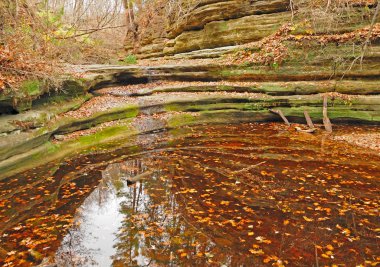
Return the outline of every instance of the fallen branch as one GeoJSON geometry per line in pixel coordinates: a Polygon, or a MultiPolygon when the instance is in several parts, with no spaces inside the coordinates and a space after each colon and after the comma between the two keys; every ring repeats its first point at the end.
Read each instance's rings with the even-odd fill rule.
{"type": "Polygon", "coordinates": [[[306,129],[306,130],[299,127],[295,127],[296,130],[300,132],[307,133],[313,133],[317,131],[317,130],[316,128],[306,129]]]}
{"type": "Polygon", "coordinates": [[[262,161],[264,162],[261,162],[257,164],[250,166],[246,168],[243,168],[243,169],[232,172],[234,174],[242,173],[243,172],[248,171],[265,163],[266,163],[266,161],[262,161]]]}
{"type": "Polygon", "coordinates": [[[314,125],[307,111],[305,109],[304,114],[307,124],[309,128],[310,129],[303,129],[300,127],[296,126],[295,128],[298,132],[309,133],[313,133],[317,131],[317,130],[314,125]]]}
{"type": "Polygon", "coordinates": [[[327,96],[324,96],[323,103],[323,123],[326,131],[330,133],[332,132],[332,125],[330,119],[328,118],[327,109],[327,104],[328,100],[327,96]]]}
{"type": "Polygon", "coordinates": [[[308,110],[307,112],[305,109],[304,114],[308,127],[311,129],[315,129],[315,127],[310,116],[309,115],[308,110]]]}
{"type": "Polygon", "coordinates": [[[143,173],[133,177],[130,177],[126,179],[129,183],[133,184],[140,181],[145,179],[153,173],[152,171],[147,171],[143,173]]]}
{"type": "Polygon", "coordinates": [[[286,125],[287,124],[289,127],[290,125],[290,124],[286,117],[284,115],[281,110],[276,110],[270,109],[269,111],[280,116],[286,125]]]}
{"type": "Polygon", "coordinates": [[[128,25],[120,25],[116,26],[113,26],[97,28],[81,30],[77,30],[81,32],[83,32],[74,35],[62,37],[56,37],[56,39],[63,40],[75,38],[80,37],[86,35],[87,35],[100,31],[104,30],[111,29],[123,28],[127,26],[128,25]]]}

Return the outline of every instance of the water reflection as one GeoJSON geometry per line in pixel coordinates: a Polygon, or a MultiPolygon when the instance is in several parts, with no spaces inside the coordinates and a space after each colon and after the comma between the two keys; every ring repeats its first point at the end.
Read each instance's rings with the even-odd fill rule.
{"type": "Polygon", "coordinates": [[[80,214],[83,222],[76,231],[83,237],[79,245],[98,253],[91,253],[93,262],[102,266],[203,266],[207,265],[230,266],[258,266],[269,264],[274,266],[318,264],[330,262],[347,264],[374,260],[379,248],[375,241],[378,209],[378,180],[373,180],[380,167],[370,158],[352,159],[351,151],[336,150],[328,140],[322,140],[324,146],[304,140],[291,140],[286,134],[268,130],[266,139],[255,139],[230,136],[228,132],[214,132],[211,128],[201,135],[193,134],[177,139],[166,149],[153,150],[148,154],[139,155],[127,161],[110,165],[102,172],[103,178],[101,185],[85,203],[90,202],[80,214]],[[127,180],[148,171],[152,173],[145,179],[129,186],[127,180]],[[105,196],[102,202],[99,196],[105,196]],[[350,187],[355,184],[355,191],[350,187]]]}
{"type": "Polygon", "coordinates": [[[278,125],[243,124],[241,125],[199,126],[163,133],[154,133],[136,138],[140,147],[121,148],[112,152],[75,158],[57,166],[46,166],[7,180],[0,185],[5,198],[0,214],[1,226],[4,232],[0,240],[0,246],[5,245],[8,251],[17,251],[18,261],[8,254],[8,266],[29,266],[41,260],[30,259],[30,248],[47,256],[54,255],[58,266],[272,266],[348,265],[371,264],[379,260],[378,232],[380,227],[378,219],[379,214],[380,172],[380,157],[331,140],[320,135],[304,135],[278,129],[278,125]],[[42,196],[29,202],[31,206],[13,205],[18,201],[23,201],[42,192],[42,196]],[[135,183],[128,182],[142,174],[147,174],[135,183]],[[34,185],[28,194],[29,183],[34,185]]]}
{"type": "Polygon", "coordinates": [[[86,266],[91,265],[108,266],[112,266],[112,257],[118,252],[114,245],[117,234],[123,225],[124,215],[121,209],[124,205],[132,200],[134,206],[139,206],[139,197],[136,198],[136,186],[132,188],[128,188],[127,178],[133,177],[147,168],[140,160],[132,160],[121,163],[110,164],[106,169],[102,171],[102,178],[96,190],[94,190],[84,202],[78,211],[75,220],[75,227],[71,228],[64,239],[60,248],[57,253],[56,260],[59,266],[86,266]]]}
{"type": "Polygon", "coordinates": [[[113,234],[121,225],[123,217],[119,212],[119,207],[122,200],[116,194],[116,190],[112,184],[113,180],[109,180],[103,179],[100,183],[97,189],[93,191],[85,201],[78,212],[74,223],[75,227],[71,228],[66,236],[63,240],[61,247],[58,251],[56,260],[59,266],[85,266],[97,264],[101,266],[111,266],[110,256],[114,254],[115,250],[112,246],[114,239],[113,234]]]}

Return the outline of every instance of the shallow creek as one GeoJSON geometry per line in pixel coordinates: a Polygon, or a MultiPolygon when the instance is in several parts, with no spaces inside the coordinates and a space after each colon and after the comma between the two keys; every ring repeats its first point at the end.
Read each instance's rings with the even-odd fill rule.
{"type": "MultiPolygon", "coordinates": [[[[380,167],[380,156],[374,152],[332,140],[321,133],[314,135],[286,131],[281,124],[248,124],[203,125],[146,134],[119,143],[116,150],[105,147],[93,148],[91,153],[51,163],[0,181],[0,263],[4,266],[32,266],[44,261],[54,262],[59,266],[308,266],[351,266],[376,264],[380,259],[380,223],[379,219],[380,167]],[[132,184],[128,180],[141,174],[142,178],[132,184]]],[[[339,126],[334,130],[341,133],[351,132],[351,126],[339,126]]],[[[370,131],[379,131],[375,128],[366,127],[370,131]]]]}

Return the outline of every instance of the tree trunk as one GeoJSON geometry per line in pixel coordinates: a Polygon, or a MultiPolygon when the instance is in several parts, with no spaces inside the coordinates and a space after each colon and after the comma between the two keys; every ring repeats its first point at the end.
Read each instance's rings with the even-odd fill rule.
{"type": "Polygon", "coordinates": [[[134,48],[138,42],[138,26],[135,20],[135,16],[134,12],[133,5],[131,2],[131,0],[125,0],[123,1],[126,11],[126,24],[128,25],[127,32],[127,37],[129,32],[130,33],[133,39],[132,42],[134,48]]]}
{"type": "Polygon", "coordinates": [[[332,127],[330,119],[328,118],[327,109],[327,104],[328,100],[327,96],[324,96],[323,103],[323,123],[326,131],[330,133],[332,132],[332,127]]]}

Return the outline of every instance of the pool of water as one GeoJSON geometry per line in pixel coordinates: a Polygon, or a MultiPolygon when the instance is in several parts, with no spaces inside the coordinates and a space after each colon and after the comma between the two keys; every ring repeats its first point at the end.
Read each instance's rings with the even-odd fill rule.
{"type": "MultiPolygon", "coordinates": [[[[6,266],[31,266],[44,259],[56,262],[60,266],[261,266],[308,266],[376,264],[380,259],[380,223],[379,218],[380,156],[372,152],[333,140],[321,133],[314,135],[289,131],[279,124],[232,124],[225,125],[185,127],[181,129],[145,134],[119,144],[119,149],[100,151],[70,158],[60,162],[53,162],[7,179],[0,182],[0,247],[2,251],[2,264],[6,266]]],[[[339,126],[336,132],[350,132],[351,126],[339,126]]],[[[369,126],[368,130],[378,130],[369,126]]]]}

